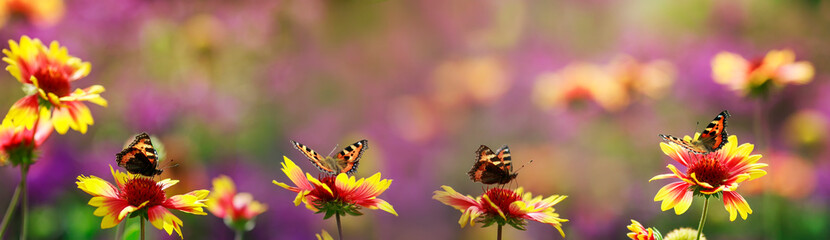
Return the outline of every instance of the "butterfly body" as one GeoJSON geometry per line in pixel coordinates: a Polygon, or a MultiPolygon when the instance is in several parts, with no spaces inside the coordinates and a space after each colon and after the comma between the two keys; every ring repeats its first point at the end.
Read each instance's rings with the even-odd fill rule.
{"type": "Polygon", "coordinates": [[[481,145],[476,152],[476,161],[468,174],[473,182],[481,182],[485,184],[504,184],[508,183],[517,177],[518,173],[512,173],[512,160],[508,146],[504,145],[495,152],[485,145],[481,145]]]}
{"type": "Polygon", "coordinates": [[[135,139],[131,144],[116,155],[116,160],[119,167],[124,167],[129,173],[138,174],[146,176],[151,176],[160,175],[163,171],[158,169],[158,157],[157,152],[153,146],[151,141],[149,135],[145,133],[141,133],[135,137],[135,139]]]}
{"type": "Polygon", "coordinates": [[[728,141],[728,133],[726,132],[727,118],[731,116],[725,109],[715,117],[707,126],[697,139],[687,140],[668,135],[659,134],[666,142],[672,142],[679,145],[692,152],[699,153],[705,153],[717,151],[723,147],[728,141]]]}
{"type": "Polygon", "coordinates": [[[295,141],[292,141],[293,146],[304,154],[320,171],[331,175],[335,175],[341,173],[351,174],[355,172],[359,164],[359,160],[365,150],[368,149],[368,140],[362,140],[348,146],[333,157],[329,156],[324,157],[308,147],[295,141]]]}

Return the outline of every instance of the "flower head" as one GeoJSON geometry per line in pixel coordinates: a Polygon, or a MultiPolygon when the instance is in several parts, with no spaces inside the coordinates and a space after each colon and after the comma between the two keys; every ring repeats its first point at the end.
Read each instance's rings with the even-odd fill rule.
{"type": "Polygon", "coordinates": [[[90,62],[83,62],[78,58],[69,55],[67,49],[54,41],[47,47],[38,39],[32,39],[23,35],[19,44],[13,40],[9,41],[10,49],[3,49],[3,53],[7,56],[2,59],[9,64],[6,68],[20,83],[24,84],[24,90],[28,95],[15,103],[10,110],[6,118],[11,119],[14,124],[26,126],[29,130],[34,126],[40,107],[46,107],[52,110],[50,119],[56,131],[63,135],[70,128],[85,134],[88,125],[93,124],[93,119],[89,109],[82,101],[88,101],[103,106],[107,106],[107,101],[99,95],[105,90],[102,86],[96,85],[83,89],[71,90],[70,83],[88,75],[91,67],[90,62]]]}
{"type": "Polygon", "coordinates": [[[392,180],[386,179],[381,180],[381,174],[377,173],[366,179],[357,179],[344,173],[334,176],[326,175],[317,180],[308,173],[304,174],[300,168],[285,156],[282,165],[282,170],[297,187],[293,187],[275,180],[272,183],[299,194],[294,200],[295,206],[305,202],[305,207],[318,213],[326,213],[325,219],[335,214],[342,215],[346,214],[355,215],[361,215],[359,208],[380,209],[398,216],[391,204],[377,197],[385,191],[391,184],[392,180]]]}
{"type": "Polygon", "coordinates": [[[642,225],[638,222],[632,219],[632,224],[628,225],[627,227],[631,232],[626,235],[633,240],[653,240],[657,239],[656,235],[659,235],[654,228],[649,228],[647,229],[642,225]]]}
{"type": "MultiPolygon", "coordinates": [[[[39,121],[35,128],[31,129],[27,129],[23,126],[15,126],[6,118],[0,126],[0,167],[10,162],[15,166],[21,164],[31,164],[35,159],[33,155],[36,149],[51,135],[52,129],[51,122],[45,120],[39,121]]],[[[40,115],[40,119],[48,119],[49,112],[45,109],[41,109],[40,115]]]]}
{"type": "Polygon", "coordinates": [[[712,62],[712,72],[715,82],[729,86],[733,90],[741,91],[741,94],[763,95],[767,93],[771,86],[780,87],[789,84],[805,84],[811,81],[814,75],[814,68],[812,64],[806,61],[795,61],[795,54],[790,50],[771,50],[764,58],[752,61],[745,59],[739,55],[727,52],[722,52],[715,56],[712,62]]]}
{"type": "Polygon", "coordinates": [[[661,207],[663,211],[673,208],[678,215],[684,213],[690,206],[694,195],[715,196],[723,195],[724,207],[730,214],[730,220],[734,221],[738,213],[744,220],[752,211],[745,199],[736,192],[739,183],[758,178],[766,174],[762,168],[768,165],[758,162],[762,155],[750,155],[754,145],[746,143],[738,146],[736,135],[731,135],[723,148],[714,152],[703,154],[692,153],[681,146],[674,143],[660,143],[661,148],[664,153],[687,168],[683,173],[671,163],[667,166],[673,173],[656,175],[650,181],[659,179],[676,178],[682,180],[664,186],[659,190],[654,199],[656,201],[662,201],[661,207]]]}
{"type": "Polygon", "coordinates": [[[248,231],[254,228],[254,218],[267,210],[267,206],[257,201],[254,201],[251,193],[237,193],[234,182],[228,177],[223,175],[213,179],[213,188],[205,203],[209,211],[216,216],[224,219],[225,223],[232,228],[248,231]]]}
{"type": "Polygon", "coordinates": [[[5,5],[4,7],[7,11],[20,14],[26,17],[28,21],[36,25],[47,26],[53,25],[59,21],[63,17],[65,9],[63,0],[5,0],[0,2],[5,5]]]}
{"type": "Polygon", "coordinates": [[[197,190],[181,195],[176,195],[168,198],[165,193],[166,189],[176,184],[178,180],[165,179],[160,181],[138,175],[116,171],[110,166],[111,171],[118,187],[102,179],[94,176],[79,176],[77,182],[78,188],[94,197],[88,203],[96,208],[94,215],[103,217],[101,228],[110,228],[115,226],[128,216],[132,217],[139,216],[148,219],[150,223],[158,229],[164,229],[169,235],[174,231],[181,237],[181,231],[182,221],[167,209],[173,209],[197,215],[207,215],[203,210],[205,199],[210,191],[206,190],[197,190]]]}
{"type": "Polygon", "coordinates": [[[448,186],[442,186],[443,191],[435,191],[433,198],[445,204],[453,207],[459,210],[463,213],[459,221],[462,228],[469,222],[472,227],[476,221],[484,223],[484,227],[488,226],[495,223],[501,225],[508,224],[523,231],[526,220],[530,220],[548,224],[556,228],[564,238],[565,235],[561,227],[561,223],[569,220],[559,218],[559,214],[555,212],[553,206],[566,198],[567,196],[554,195],[544,199],[540,196],[533,197],[530,192],[523,192],[523,188],[519,188],[515,191],[507,189],[497,188],[490,189],[482,195],[474,198],[468,195],[463,195],[448,186]]]}

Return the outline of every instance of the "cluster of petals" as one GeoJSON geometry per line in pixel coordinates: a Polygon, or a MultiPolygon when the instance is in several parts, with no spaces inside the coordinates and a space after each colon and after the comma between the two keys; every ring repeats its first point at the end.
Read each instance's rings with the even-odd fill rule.
{"type": "Polygon", "coordinates": [[[539,76],[535,84],[533,98],[536,104],[542,108],[562,109],[572,104],[584,100],[591,101],[608,111],[618,111],[625,107],[634,99],[640,95],[657,99],[662,97],[674,81],[676,73],[673,65],[665,60],[658,60],[647,62],[641,62],[629,56],[622,55],[605,65],[600,65],[591,63],[579,62],[571,63],[558,72],[546,73],[539,76]]]}
{"type": "Polygon", "coordinates": [[[806,61],[795,61],[795,53],[791,50],[772,50],[766,54],[764,58],[753,61],[748,60],[737,54],[726,52],[722,52],[715,56],[711,63],[715,82],[729,86],[731,89],[740,91],[744,94],[769,82],[775,85],[780,86],[791,84],[804,84],[810,82],[814,76],[815,72],[813,65],[806,61]]]}
{"type": "Polygon", "coordinates": [[[381,179],[381,174],[377,173],[368,178],[363,178],[357,179],[353,176],[349,176],[345,173],[341,173],[335,176],[324,176],[319,180],[313,177],[308,173],[304,173],[295,163],[285,156],[282,165],[282,170],[289,178],[295,186],[291,186],[274,180],[273,183],[288,190],[298,193],[294,202],[296,206],[304,202],[307,209],[317,212],[320,207],[329,203],[340,203],[372,209],[379,209],[388,212],[397,216],[397,212],[394,209],[391,204],[377,197],[390,187],[392,180],[386,179],[381,179]]]}
{"type": "Polygon", "coordinates": [[[32,39],[24,35],[18,43],[12,40],[9,41],[9,49],[2,49],[5,56],[2,60],[9,64],[5,69],[24,85],[24,90],[28,95],[14,103],[6,117],[16,125],[23,125],[31,130],[38,118],[39,112],[45,107],[51,110],[50,120],[58,133],[65,134],[70,128],[85,134],[89,125],[94,123],[90,110],[83,102],[88,101],[103,106],[107,106],[107,101],[101,97],[100,93],[104,92],[104,87],[97,85],[82,89],[71,90],[70,83],[89,75],[91,64],[69,55],[68,50],[54,41],[47,47],[38,39],[32,39]]]}
{"type": "Polygon", "coordinates": [[[257,201],[255,201],[250,193],[237,193],[236,187],[234,183],[229,177],[223,175],[213,179],[213,187],[206,201],[207,208],[213,215],[231,222],[242,221],[248,221],[267,210],[267,206],[257,201]]]}
{"type": "MultiPolygon", "coordinates": [[[[674,208],[675,213],[679,215],[687,211],[696,192],[700,194],[711,195],[722,193],[725,208],[730,214],[730,221],[734,221],[739,213],[744,220],[752,211],[745,199],[736,191],[740,182],[756,179],[764,175],[767,171],[761,170],[768,164],[758,163],[762,155],[750,155],[755,145],[746,143],[739,146],[736,135],[731,135],[723,148],[714,152],[703,154],[694,153],[675,143],[660,143],[661,148],[664,153],[685,167],[687,172],[682,172],[671,163],[667,167],[672,173],[658,175],[649,180],[676,178],[681,180],[664,186],[659,190],[654,199],[656,201],[662,201],[661,207],[663,211],[674,208]]],[[[690,136],[686,136],[687,141],[690,136]]],[[[698,133],[695,138],[699,137],[698,133]]]]}
{"type": "Polygon", "coordinates": [[[567,196],[555,195],[543,199],[542,196],[533,197],[530,192],[524,192],[521,187],[514,191],[507,189],[495,188],[489,190],[482,195],[477,197],[461,194],[448,186],[442,186],[443,191],[435,191],[433,198],[445,204],[453,207],[461,211],[462,215],[458,222],[462,228],[469,222],[471,226],[475,224],[476,220],[483,222],[488,219],[497,218],[505,222],[516,220],[520,221],[529,220],[551,225],[557,229],[564,238],[565,235],[561,223],[569,220],[560,218],[558,213],[555,212],[554,205],[564,200],[567,196]]]}
{"type": "Polygon", "coordinates": [[[632,219],[631,221],[632,223],[626,227],[632,232],[627,233],[628,237],[633,240],[654,240],[656,239],[655,235],[655,231],[651,228],[646,229],[644,226],[637,221],[632,219]]]}
{"type": "Polygon", "coordinates": [[[65,7],[64,0],[0,0],[0,26],[6,22],[11,16],[16,15],[24,16],[29,22],[37,26],[51,26],[57,23],[63,16],[65,12],[65,7]]]}
{"type": "Polygon", "coordinates": [[[165,190],[176,184],[178,180],[167,179],[156,181],[151,178],[118,171],[110,167],[116,186],[96,176],[79,176],[76,183],[79,189],[93,196],[88,204],[96,208],[93,215],[103,217],[101,228],[110,228],[115,226],[127,217],[136,213],[146,217],[153,226],[159,229],[164,229],[169,235],[174,231],[181,237],[182,220],[171,213],[168,209],[173,209],[197,215],[206,215],[202,208],[206,206],[204,202],[209,192],[208,190],[196,190],[185,194],[166,197],[165,190]]]}
{"type": "MultiPolygon", "coordinates": [[[[0,167],[12,162],[14,166],[20,164],[27,160],[21,158],[29,157],[28,161],[34,161],[31,156],[36,149],[50,136],[53,130],[52,125],[50,121],[38,121],[35,127],[31,129],[27,129],[23,126],[14,126],[9,119],[5,119],[0,126],[0,167]]],[[[48,119],[49,111],[44,109],[40,114],[40,119],[48,119]]]]}

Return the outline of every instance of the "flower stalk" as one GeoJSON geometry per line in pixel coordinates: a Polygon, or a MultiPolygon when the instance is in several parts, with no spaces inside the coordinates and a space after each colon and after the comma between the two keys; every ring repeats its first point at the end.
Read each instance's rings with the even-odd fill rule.
{"type": "Polygon", "coordinates": [[[709,200],[709,195],[706,195],[705,198],[704,202],[704,206],[701,218],[698,227],[696,240],[700,240],[700,239],[702,232],[704,226],[705,220],[708,214],[709,200]]]}
{"type": "Polygon", "coordinates": [[[27,179],[27,175],[29,168],[29,164],[22,164],[21,167],[21,179],[20,186],[21,192],[22,204],[21,208],[22,208],[21,228],[20,239],[23,240],[28,239],[26,238],[27,228],[28,208],[27,179]]]}
{"type": "Polygon", "coordinates": [[[503,225],[500,225],[500,223],[497,227],[497,240],[501,240],[502,238],[503,225]]]}
{"type": "Polygon", "coordinates": [[[4,234],[7,226],[12,215],[17,206],[18,201],[20,193],[21,186],[19,185],[18,185],[13,194],[13,195],[6,212],[2,221],[2,225],[0,225],[0,239],[3,239],[4,234]]]}
{"type": "Polygon", "coordinates": [[[140,238],[141,240],[145,240],[145,219],[142,217],[140,217],[140,238]]]}
{"type": "Polygon", "coordinates": [[[340,218],[340,214],[336,214],[336,220],[338,231],[339,240],[343,240],[342,234],[342,230],[340,218]]]}

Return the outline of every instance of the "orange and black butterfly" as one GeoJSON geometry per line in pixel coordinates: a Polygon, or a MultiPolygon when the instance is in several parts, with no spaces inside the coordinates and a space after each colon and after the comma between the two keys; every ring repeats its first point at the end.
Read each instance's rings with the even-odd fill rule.
{"type": "Polygon", "coordinates": [[[135,140],[126,148],[116,155],[116,160],[119,166],[124,168],[129,172],[135,174],[140,174],[146,176],[151,176],[160,175],[163,171],[158,169],[158,155],[147,133],[141,133],[135,137],[135,140]]]}
{"type": "Polygon", "coordinates": [[[357,169],[360,158],[365,150],[368,149],[368,141],[364,139],[355,143],[350,145],[333,157],[328,156],[324,157],[308,147],[295,141],[292,141],[294,147],[306,155],[311,162],[321,171],[328,174],[335,175],[340,173],[353,174],[357,169]]]}
{"type": "Polygon", "coordinates": [[[472,168],[468,173],[468,174],[474,182],[481,182],[485,184],[505,184],[516,178],[518,174],[516,173],[511,173],[512,169],[512,164],[510,151],[507,145],[505,145],[498,149],[495,153],[488,147],[482,144],[476,152],[476,161],[472,168]]]}
{"type": "Polygon", "coordinates": [[[723,147],[728,141],[728,133],[726,132],[727,120],[730,115],[725,109],[713,119],[697,139],[689,141],[668,135],[659,134],[666,142],[672,142],[677,144],[692,152],[699,153],[705,153],[717,151],[723,147]]]}

